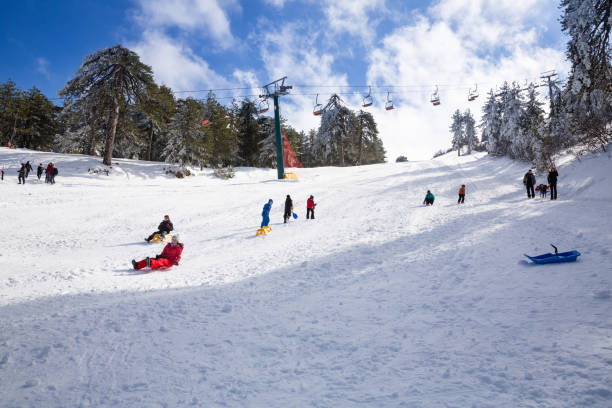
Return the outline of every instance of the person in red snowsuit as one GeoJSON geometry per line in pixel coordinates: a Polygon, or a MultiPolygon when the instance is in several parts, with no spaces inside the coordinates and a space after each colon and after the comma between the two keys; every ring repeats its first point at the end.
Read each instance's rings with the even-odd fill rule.
{"type": "Polygon", "coordinates": [[[179,241],[178,235],[173,235],[172,242],[167,244],[160,255],[158,255],[154,258],[147,257],[146,259],[139,261],[132,260],[132,265],[135,270],[139,270],[149,266],[152,269],[166,269],[179,264],[184,246],[184,244],[179,241]]]}
{"type": "Polygon", "coordinates": [[[316,203],[314,203],[314,197],[312,194],[307,201],[307,219],[311,218],[314,219],[314,210],[316,206],[316,203]]]}

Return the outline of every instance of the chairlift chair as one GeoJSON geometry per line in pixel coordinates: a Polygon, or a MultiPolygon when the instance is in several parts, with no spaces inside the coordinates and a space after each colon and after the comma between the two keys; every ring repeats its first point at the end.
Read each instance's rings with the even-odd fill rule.
{"type": "Polygon", "coordinates": [[[364,97],[362,105],[364,107],[368,107],[372,105],[373,103],[373,99],[371,95],[371,87],[369,87],[369,91],[367,96],[364,97]]]}
{"type": "Polygon", "coordinates": [[[479,95],[477,89],[477,84],[475,84],[475,88],[472,90],[471,88],[469,91],[468,97],[468,101],[474,101],[479,95]]]}
{"type": "Polygon", "coordinates": [[[387,95],[387,99],[385,105],[385,109],[388,111],[394,109],[394,107],[393,102],[390,96],[390,92],[388,92],[387,95]]]}
{"type": "Polygon", "coordinates": [[[318,94],[317,94],[314,108],[313,109],[313,115],[318,116],[322,114],[324,110],[323,105],[319,103],[318,102],[318,94]]]}
{"type": "Polygon", "coordinates": [[[258,104],[258,114],[260,114],[260,115],[267,112],[269,109],[269,105],[267,101],[267,99],[262,99],[258,104]]]}
{"type": "Polygon", "coordinates": [[[434,106],[436,106],[440,105],[440,100],[438,92],[438,87],[437,84],[434,92],[431,96],[430,101],[434,106]]]}

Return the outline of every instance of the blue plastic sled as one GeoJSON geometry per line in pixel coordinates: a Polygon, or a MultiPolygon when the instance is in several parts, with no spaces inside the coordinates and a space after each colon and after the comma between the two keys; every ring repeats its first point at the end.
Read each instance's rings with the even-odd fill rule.
{"type": "Polygon", "coordinates": [[[294,212],[293,211],[292,215],[294,219],[297,219],[298,217],[298,215],[294,212]]]}
{"type": "Polygon", "coordinates": [[[574,262],[578,259],[576,258],[581,255],[576,249],[571,251],[558,253],[556,254],[548,253],[536,256],[531,256],[524,254],[524,256],[528,258],[532,261],[537,264],[557,263],[568,262],[574,262]]]}

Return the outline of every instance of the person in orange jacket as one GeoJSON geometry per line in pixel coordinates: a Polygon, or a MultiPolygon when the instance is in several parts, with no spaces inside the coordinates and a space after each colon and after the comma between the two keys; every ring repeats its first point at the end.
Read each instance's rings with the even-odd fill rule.
{"type": "Polygon", "coordinates": [[[132,265],[135,270],[139,270],[148,267],[152,269],[166,269],[176,265],[178,266],[181,259],[181,255],[184,247],[183,243],[179,242],[178,234],[176,234],[172,237],[172,241],[166,245],[161,254],[156,256],[155,258],[151,258],[147,257],[146,259],[139,261],[132,260],[132,265]]]}
{"type": "Polygon", "coordinates": [[[465,195],[465,186],[466,185],[462,184],[458,192],[459,197],[458,200],[458,204],[460,204],[464,203],[465,195]]]}

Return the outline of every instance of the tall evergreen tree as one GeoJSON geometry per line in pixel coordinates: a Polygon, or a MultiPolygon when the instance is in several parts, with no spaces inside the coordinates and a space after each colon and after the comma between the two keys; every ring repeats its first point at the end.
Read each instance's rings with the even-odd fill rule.
{"type": "Polygon", "coordinates": [[[475,128],[475,120],[472,114],[468,108],[463,115],[464,129],[465,137],[465,141],[467,148],[467,153],[470,154],[472,153],[472,149],[476,147],[479,143],[475,128]]]}
{"type": "Polygon", "coordinates": [[[178,100],[176,106],[176,112],[169,126],[169,137],[168,142],[161,156],[166,162],[176,164],[183,168],[187,166],[202,166],[207,162],[206,137],[201,124],[205,109],[203,103],[192,98],[178,100]]]}
{"type": "Polygon", "coordinates": [[[452,134],[452,148],[457,150],[459,157],[461,154],[461,149],[466,143],[465,134],[464,117],[462,113],[457,109],[454,113],[452,117],[452,123],[450,127],[450,130],[452,134]]]}
{"type": "Polygon", "coordinates": [[[488,98],[483,107],[483,112],[481,120],[480,127],[482,129],[481,138],[482,142],[486,145],[487,151],[491,154],[501,154],[500,138],[501,132],[501,105],[497,100],[494,91],[491,89],[488,94],[488,98]]]}
{"type": "Polygon", "coordinates": [[[60,92],[60,96],[70,100],[91,97],[96,105],[110,105],[110,110],[107,120],[105,131],[105,142],[103,163],[111,166],[116,133],[121,109],[146,96],[148,89],[153,85],[153,80],[151,68],[141,62],[139,56],[134,52],[117,45],[110,48],[105,48],[85,57],[81,66],[75,75],[60,92]]]}

